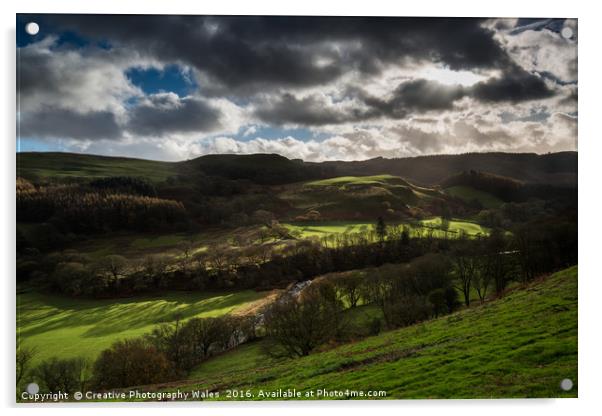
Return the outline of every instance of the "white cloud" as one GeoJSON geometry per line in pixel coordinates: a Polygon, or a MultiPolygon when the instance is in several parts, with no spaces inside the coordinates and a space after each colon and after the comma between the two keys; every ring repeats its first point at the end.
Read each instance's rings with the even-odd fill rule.
{"type": "MultiPolygon", "coordinates": [[[[577,81],[577,47],[575,38],[566,39],[559,33],[546,29],[541,30],[525,30],[515,34],[510,30],[499,31],[496,36],[510,56],[521,66],[528,71],[539,72],[548,72],[565,82],[577,81]]],[[[576,21],[570,19],[564,24],[576,32],[576,21]]]]}

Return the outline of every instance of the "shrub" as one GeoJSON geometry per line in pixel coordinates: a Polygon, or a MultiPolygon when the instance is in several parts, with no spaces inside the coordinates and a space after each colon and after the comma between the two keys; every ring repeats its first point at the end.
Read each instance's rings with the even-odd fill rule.
{"type": "Polygon", "coordinates": [[[304,290],[303,296],[295,297],[288,295],[277,300],[265,314],[265,329],[270,348],[268,352],[273,355],[298,356],[306,356],[317,347],[334,338],[339,334],[343,324],[341,317],[342,307],[341,303],[331,296],[330,290],[325,287],[320,288],[312,285],[304,290]]]}
{"type": "Polygon", "coordinates": [[[44,391],[53,393],[62,392],[72,392],[84,390],[89,382],[88,365],[87,361],[83,358],[61,359],[54,357],[40,363],[33,371],[34,377],[40,382],[40,386],[44,391]]]}
{"type": "Polygon", "coordinates": [[[424,298],[417,296],[405,296],[395,299],[388,299],[385,303],[383,310],[387,322],[390,327],[402,327],[411,325],[429,318],[432,312],[432,308],[424,298]]]}
{"type": "Polygon", "coordinates": [[[115,342],[109,349],[103,351],[95,362],[93,371],[95,387],[99,389],[115,388],[157,383],[171,380],[175,374],[172,364],[165,355],[144,339],[139,338],[115,342]]]}

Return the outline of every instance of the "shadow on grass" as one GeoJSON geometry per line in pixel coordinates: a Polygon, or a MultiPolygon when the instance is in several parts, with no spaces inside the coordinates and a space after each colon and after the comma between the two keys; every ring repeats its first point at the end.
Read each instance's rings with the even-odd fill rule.
{"type": "Polygon", "coordinates": [[[86,337],[98,337],[173,321],[178,316],[184,320],[200,315],[213,316],[224,314],[245,303],[257,299],[260,295],[254,292],[237,292],[228,294],[212,293],[193,294],[189,293],[171,293],[161,297],[147,297],[113,300],[83,300],[66,298],[58,296],[33,293],[21,296],[18,308],[18,326],[21,336],[27,337],[71,327],[92,326],[81,336],[86,337]]]}

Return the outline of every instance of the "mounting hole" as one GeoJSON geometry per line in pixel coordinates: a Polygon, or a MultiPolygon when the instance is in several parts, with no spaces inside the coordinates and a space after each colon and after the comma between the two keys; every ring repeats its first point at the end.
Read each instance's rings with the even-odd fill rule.
{"type": "Polygon", "coordinates": [[[26,33],[33,36],[37,34],[39,32],[39,28],[40,29],[38,24],[34,22],[30,22],[26,24],[25,29],[26,33]]]}
{"type": "Polygon", "coordinates": [[[572,38],[573,34],[573,30],[569,27],[565,27],[561,30],[561,34],[563,38],[568,39],[572,38]]]}
{"type": "Polygon", "coordinates": [[[27,393],[34,395],[38,393],[39,391],[39,386],[37,383],[33,382],[31,383],[29,383],[26,388],[27,393]]]}
{"type": "Polygon", "coordinates": [[[573,385],[573,383],[571,379],[565,378],[567,379],[563,379],[560,384],[560,388],[565,391],[569,391],[572,389],[573,385]]]}

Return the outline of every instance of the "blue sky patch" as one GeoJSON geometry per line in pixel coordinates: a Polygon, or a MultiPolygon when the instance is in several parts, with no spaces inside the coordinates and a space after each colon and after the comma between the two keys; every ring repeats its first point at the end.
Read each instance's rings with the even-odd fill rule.
{"type": "Polygon", "coordinates": [[[145,94],[153,94],[161,92],[172,92],[181,97],[189,95],[197,89],[198,87],[193,78],[185,73],[183,68],[177,65],[168,65],[164,69],[152,68],[132,68],[126,71],[126,75],[133,84],[142,89],[145,94]]]}

